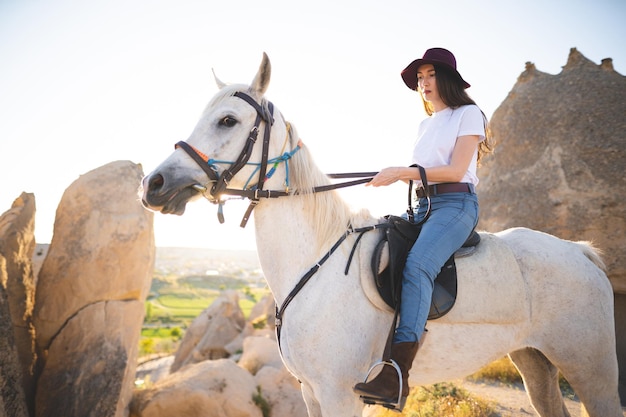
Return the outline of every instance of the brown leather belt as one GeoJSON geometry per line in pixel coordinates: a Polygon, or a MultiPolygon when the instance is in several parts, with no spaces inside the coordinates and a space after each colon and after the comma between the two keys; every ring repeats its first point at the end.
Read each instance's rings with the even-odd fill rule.
{"type": "MultiPolygon", "coordinates": [[[[430,196],[434,196],[440,194],[459,192],[474,193],[474,185],[470,183],[440,183],[428,186],[430,196]]],[[[426,197],[425,188],[417,188],[416,193],[417,197],[420,198],[426,197]]]]}

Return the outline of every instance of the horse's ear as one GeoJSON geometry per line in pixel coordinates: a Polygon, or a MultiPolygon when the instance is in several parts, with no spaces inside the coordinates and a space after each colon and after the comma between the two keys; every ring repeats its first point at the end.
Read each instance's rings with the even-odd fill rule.
{"type": "Polygon", "coordinates": [[[217,76],[213,68],[212,70],[212,74],[213,72],[214,79],[219,89],[220,89],[224,88],[227,84],[220,80],[217,76]]]}
{"type": "Polygon", "coordinates": [[[266,91],[269,85],[270,78],[271,74],[271,65],[268,56],[264,51],[263,58],[258,71],[251,85],[251,89],[259,93],[259,95],[263,95],[266,91]]]}

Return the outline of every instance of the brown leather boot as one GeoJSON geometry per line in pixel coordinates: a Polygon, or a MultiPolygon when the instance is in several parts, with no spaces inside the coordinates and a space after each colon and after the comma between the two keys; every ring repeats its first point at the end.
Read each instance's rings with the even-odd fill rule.
{"type": "Polygon", "coordinates": [[[400,381],[396,369],[392,366],[388,365],[384,365],[382,371],[371,381],[362,383],[358,383],[354,386],[353,391],[361,396],[364,402],[370,404],[378,404],[401,411],[404,406],[407,397],[409,393],[408,375],[419,346],[419,342],[404,342],[391,344],[391,357],[398,365],[401,371],[402,379],[402,395],[399,396],[400,385],[400,381]],[[402,399],[398,402],[398,397],[402,399]]]}

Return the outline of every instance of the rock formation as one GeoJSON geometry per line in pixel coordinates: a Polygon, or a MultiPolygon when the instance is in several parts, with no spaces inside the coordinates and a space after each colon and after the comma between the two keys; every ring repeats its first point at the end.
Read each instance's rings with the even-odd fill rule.
{"type": "MultiPolygon", "coordinates": [[[[19,376],[12,382],[18,382],[20,386],[11,389],[18,389],[23,392],[26,403],[31,404],[34,393],[34,382],[32,372],[35,359],[34,338],[34,331],[32,323],[33,306],[35,294],[35,278],[33,274],[32,260],[35,244],[34,231],[35,209],[35,199],[33,194],[23,193],[14,202],[9,210],[0,216],[0,255],[3,259],[3,271],[0,271],[2,291],[4,292],[4,311],[0,312],[0,318],[7,332],[2,331],[0,337],[5,339],[1,342],[8,350],[0,349],[0,351],[7,354],[17,353],[19,376]]],[[[3,371],[5,366],[0,366],[3,371]]]]}
{"type": "Polygon", "coordinates": [[[239,335],[244,327],[245,318],[238,304],[238,294],[234,291],[224,293],[199,315],[193,321],[187,330],[176,353],[174,361],[171,368],[171,372],[175,372],[183,366],[209,359],[227,358],[229,354],[224,347],[239,335]]]}
{"type": "Polygon", "coordinates": [[[298,382],[285,368],[280,357],[273,327],[267,313],[274,305],[273,298],[269,295],[256,304],[245,324],[241,322],[243,315],[238,304],[237,292],[225,292],[197,317],[187,331],[191,336],[185,336],[176,354],[177,365],[170,368],[171,373],[164,375],[164,369],[171,361],[167,358],[158,359],[163,365],[142,365],[137,375],[149,382],[147,388],[136,390],[130,407],[131,417],[167,417],[173,415],[183,415],[190,417],[256,415],[266,406],[264,416],[270,408],[272,417],[306,417],[307,413],[298,382]],[[231,395],[247,409],[235,408],[231,402],[231,395]],[[252,398],[255,408],[252,412],[247,408],[252,398]],[[213,332],[221,337],[213,337],[213,332]]]}
{"type": "Polygon", "coordinates": [[[127,161],[118,161],[93,170],[77,179],[65,192],[57,210],[53,238],[39,275],[35,300],[34,319],[39,357],[36,402],[36,417],[61,416],[123,416],[131,397],[139,338],[145,310],[144,302],[149,290],[154,264],[154,240],[152,224],[153,214],[143,209],[137,198],[137,188],[143,175],[140,166],[127,161]]]}
{"type": "Polygon", "coordinates": [[[238,366],[234,361],[227,359],[209,360],[189,365],[182,369],[157,382],[153,387],[136,392],[130,407],[130,417],[168,417],[175,416],[198,417],[262,417],[261,409],[254,403],[253,398],[258,395],[257,386],[252,375],[238,366]]]}
{"type": "Polygon", "coordinates": [[[10,313],[9,302],[6,289],[6,283],[8,279],[6,268],[6,259],[0,254],[0,416],[28,417],[27,403],[24,392],[23,381],[23,374],[16,346],[13,326],[10,317],[10,313]]]}
{"type": "Polygon", "coordinates": [[[303,399],[298,381],[283,367],[263,366],[254,377],[257,386],[261,387],[261,394],[268,404],[271,410],[271,417],[307,417],[306,407],[303,399]]]}
{"type": "Polygon", "coordinates": [[[261,336],[249,336],[244,339],[243,344],[243,353],[237,364],[255,376],[263,367],[268,366],[279,369],[283,366],[277,346],[276,340],[261,336]]]}
{"type": "Polygon", "coordinates": [[[515,226],[523,226],[543,231],[568,240],[590,240],[601,250],[616,296],[616,323],[620,366],[622,399],[626,400],[626,260],[623,255],[626,250],[626,180],[623,173],[626,165],[626,78],[615,71],[609,57],[596,66],[573,47],[561,74],[551,75],[539,71],[530,62],[504,101],[493,114],[491,125],[497,144],[495,155],[486,159],[480,171],[481,181],[478,190],[481,207],[479,227],[489,231],[496,231],[515,226]]]}
{"type": "Polygon", "coordinates": [[[603,250],[611,281],[617,292],[626,292],[626,259],[622,255],[626,250],[626,182],[623,172],[626,167],[626,78],[613,70],[610,59],[605,59],[601,65],[597,65],[587,59],[573,48],[561,74],[551,75],[539,71],[529,62],[508,96],[495,112],[491,120],[492,129],[497,143],[495,155],[486,159],[480,173],[482,179],[478,189],[481,206],[481,227],[493,232],[515,226],[529,227],[572,240],[590,240],[603,250]]]}

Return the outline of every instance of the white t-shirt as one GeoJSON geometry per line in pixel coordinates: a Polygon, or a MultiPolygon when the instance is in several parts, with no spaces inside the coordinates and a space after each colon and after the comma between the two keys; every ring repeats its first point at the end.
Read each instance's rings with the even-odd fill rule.
{"type": "MultiPolygon", "coordinates": [[[[465,105],[455,109],[447,108],[434,114],[421,122],[419,126],[417,139],[415,144],[411,163],[420,165],[426,168],[450,164],[452,153],[458,137],[469,135],[479,135],[479,141],[485,140],[485,125],[482,113],[477,105],[465,105]]],[[[477,185],[479,181],[476,175],[477,159],[477,150],[476,150],[466,173],[461,181],[477,185]]]]}

